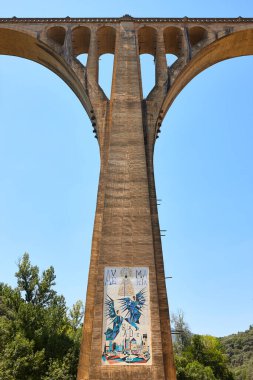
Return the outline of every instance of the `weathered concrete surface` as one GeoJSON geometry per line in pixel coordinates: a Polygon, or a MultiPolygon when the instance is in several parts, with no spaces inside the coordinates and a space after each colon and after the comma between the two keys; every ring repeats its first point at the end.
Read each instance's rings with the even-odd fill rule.
{"type": "Polygon", "coordinates": [[[86,303],[86,308],[78,375],[78,380],[121,379],[156,379],[176,380],[172,348],[168,305],[165,281],[161,241],[157,209],[153,167],[153,152],[156,138],[160,130],[162,121],[172,102],[185,85],[200,72],[215,63],[225,59],[253,53],[253,19],[134,19],[128,16],[117,19],[0,19],[0,53],[24,57],[42,64],[59,75],[72,89],[81,101],[89,116],[96,133],[100,149],[101,166],[86,303]],[[150,271],[150,301],[152,340],[152,366],[101,366],[103,298],[103,267],[112,265],[123,266],[148,266],[150,271]],[[145,100],[142,95],[139,54],[148,53],[154,55],[156,67],[156,85],[145,100]],[[114,66],[112,88],[109,101],[98,84],[99,56],[105,53],[114,53],[114,66]],[[167,66],[165,53],[175,54],[178,58],[171,68],[167,66]],[[88,53],[87,65],[83,66],[76,57],[82,53],[88,53]]]}

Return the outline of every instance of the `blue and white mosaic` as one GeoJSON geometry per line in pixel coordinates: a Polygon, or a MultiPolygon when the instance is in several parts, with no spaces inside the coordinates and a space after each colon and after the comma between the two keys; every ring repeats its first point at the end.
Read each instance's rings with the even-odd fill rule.
{"type": "Polygon", "coordinates": [[[145,267],[106,267],[104,273],[104,301],[103,324],[102,355],[102,363],[105,365],[143,365],[151,364],[151,345],[150,322],[149,291],[149,268],[145,267]]]}

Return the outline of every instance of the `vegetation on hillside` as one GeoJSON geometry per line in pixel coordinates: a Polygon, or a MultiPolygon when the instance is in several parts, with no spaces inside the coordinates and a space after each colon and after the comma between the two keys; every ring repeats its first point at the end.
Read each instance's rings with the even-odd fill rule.
{"type": "Polygon", "coordinates": [[[229,362],[235,376],[236,380],[253,380],[253,325],[251,325],[248,330],[227,336],[220,339],[221,342],[224,347],[229,359],[229,362]]]}

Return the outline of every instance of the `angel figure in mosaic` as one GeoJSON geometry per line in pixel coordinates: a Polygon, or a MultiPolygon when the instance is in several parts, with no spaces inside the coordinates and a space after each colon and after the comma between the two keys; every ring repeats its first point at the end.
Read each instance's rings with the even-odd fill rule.
{"type": "Polygon", "coordinates": [[[113,324],[112,328],[108,327],[105,333],[106,337],[106,340],[114,340],[118,334],[120,330],[122,323],[124,319],[123,317],[119,315],[119,310],[115,311],[114,301],[108,294],[105,302],[106,308],[106,318],[113,324]]]}
{"type": "Polygon", "coordinates": [[[138,324],[140,324],[140,318],[142,314],[142,308],[146,305],[146,301],[145,294],[146,293],[145,288],[144,288],[135,295],[137,296],[133,296],[132,299],[129,297],[120,298],[119,300],[121,304],[121,309],[122,313],[126,313],[124,319],[132,326],[137,330],[139,329],[138,324]]]}

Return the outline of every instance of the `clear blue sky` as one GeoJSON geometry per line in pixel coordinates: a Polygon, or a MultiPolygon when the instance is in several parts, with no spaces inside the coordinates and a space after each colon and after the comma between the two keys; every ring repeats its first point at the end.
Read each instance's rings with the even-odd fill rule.
{"type": "MultiPolygon", "coordinates": [[[[155,155],[157,192],[162,201],[159,208],[161,228],[167,230],[163,245],[167,275],[174,276],[167,284],[171,311],[183,310],[192,331],[220,336],[246,329],[253,321],[253,163],[253,94],[252,57],[244,57],[220,63],[202,73],[185,88],[175,101],[163,124],[161,136],[157,143],[155,155]]],[[[91,125],[79,101],[62,80],[45,68],[32,62],[13,57],[0,56],[0,104],[1,112],[0,135],[0,280],[15,285],[14,273],[18,259],[25,251],[29,252],[33,263],[44,269],[51,265],[55,267],[57,278],[57,290],[65,295],[69,305],[85,296],[99,168],[99,157],[97,143],[93,136],[91,125]]],[[[2,4],[0,17],[60,17],[69,16],[86,17],[121,16],[126,13],[139,17],[203,17],[253,17],[253,5],[251,0],[178,1],[102,1],[60,0],[35,2],[11,0],[2,4]]],[[[145,77],[152,78],[153,68],[148,60],[145,77]]],[[[106,78],[108,70],[105,63],[100,77],[106,78]]],[[[145,86],[150,87],[150,83],[145,79],[145,86]]]]}

